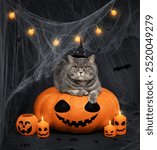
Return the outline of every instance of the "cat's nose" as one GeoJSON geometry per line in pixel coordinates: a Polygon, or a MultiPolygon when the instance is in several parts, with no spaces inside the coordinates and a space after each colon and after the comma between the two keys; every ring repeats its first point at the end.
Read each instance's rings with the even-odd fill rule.
{"type": "Polygon", "coordinates": [[[81,74],[83,74],[83,72],[78,72],[81,74]]]}

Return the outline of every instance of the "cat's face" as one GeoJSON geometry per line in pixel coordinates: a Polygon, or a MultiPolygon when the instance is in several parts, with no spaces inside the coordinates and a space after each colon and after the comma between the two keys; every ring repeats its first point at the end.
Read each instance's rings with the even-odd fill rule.
{"type": "Polygon", "coordinates": [[[69,55],[68,56],[68,63],[69,61],[68,68],[68,73],[69,77],[75,80],[87,81],[93,79],[97,74],[97,68],[95,62],[95,55],[92,55],[87,58],[75,58],[69,55]]]}

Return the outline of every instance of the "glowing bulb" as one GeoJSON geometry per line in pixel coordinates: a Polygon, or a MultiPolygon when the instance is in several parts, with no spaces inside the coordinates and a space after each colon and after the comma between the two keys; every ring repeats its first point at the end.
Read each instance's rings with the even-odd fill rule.
{"type": "Polygon", "coordinates": [[[98,35],[102,34],[102,29],[98,27],[97,27],[95,31],[96,34],[98,35]]]}
{"type": "Polygon", "coordinates": [[[111,15],[115,17],[116,15],[117,17],[117,10],[113,9],[111,9],[111,15]]]}
{"type": "Polygon", "coordinates": [[[111,125],[111,120],[109,120],[109,125],[111,125]]]}
{"type": "Polygon", "coordinates": [[[28,28],[27,33],[29,36],[34,36],[35,34],[35,29],[33,28],[28,28]]]}
{"type": "Polygon", "coordinates": [[[77,35],[74,40],[76,43],[80,43],[81,39],[79,35],[77,35]]]}
{"type": "Polygon", "coordinates": [[[56,38],[53,42],[53,46],[58,46],[60,43],[60,41],[56,38]]]}
{"type": "Polygon", "coordinates": [[[44,121],[43,115],[42,117],[41,115],[41,120],[44,121]]]}
{"type": "Polygon", "coordinates": [[[8,14],[8,18],[11,20],[15,20],[16,19],[16,15],[15,12],[11,11],[13,12],[9,12],[8,14]]]}

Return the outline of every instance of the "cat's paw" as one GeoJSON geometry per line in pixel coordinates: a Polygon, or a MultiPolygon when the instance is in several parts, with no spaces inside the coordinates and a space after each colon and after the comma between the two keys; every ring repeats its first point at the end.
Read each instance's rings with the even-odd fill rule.
{"type": "Polygon", "coordinates": [[[85,90],[83,90],[83,95],[87,96],[88,94],[89,96],[89,92],[85,90]]]}
{"type": "Polygon", "coordinates": [[[88,101],[92,104],[96,103],[97,96],[95,92],[91,92],[88,97],[88,101]]]}

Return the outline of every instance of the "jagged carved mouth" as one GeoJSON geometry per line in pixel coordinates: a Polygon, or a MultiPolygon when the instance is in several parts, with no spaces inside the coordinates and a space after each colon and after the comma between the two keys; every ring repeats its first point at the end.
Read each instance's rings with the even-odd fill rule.
{"type": "Polygon", "coordinates": [[[114,134],[105,134],[108,136],[112,136],[114,134]]]}
{"type": "Polygon", "coordinates": [[[97,114],[93,116],[89,119],[83,120],[84,121],[80,120],[76,122],[77,121],[71,121],[62,117],[57,114],[55,115],[57,116],[59,120],[61,120],[64,124],[69,126],[72,127],[72,126],[77,128],[78,127],[84,127],[89,124],[92,123],[93,119],[94,121],[95,119],[96,118],[98,114],[97,114]]]}
{"type": "Polygon", "coordinates": [[[39,132],[37,133],[41,136],[45,136],[49,133],[48,132],[44,134],[40,134],[39,132]]]}
{"type": "Polygon", "coordinates": [[[29,134],[32,130],[32,126],[31,126],[26,130],[23,129],[22,131],[21,129],[18,125],[18,130],[23,134],[29,134]]]}
{"type": "Polygon", "coordinates": [[[120,131],[120,129],[116,129],[117,132],[121,132],[125,130],[125,128],[121,129],[120,131]]]}

